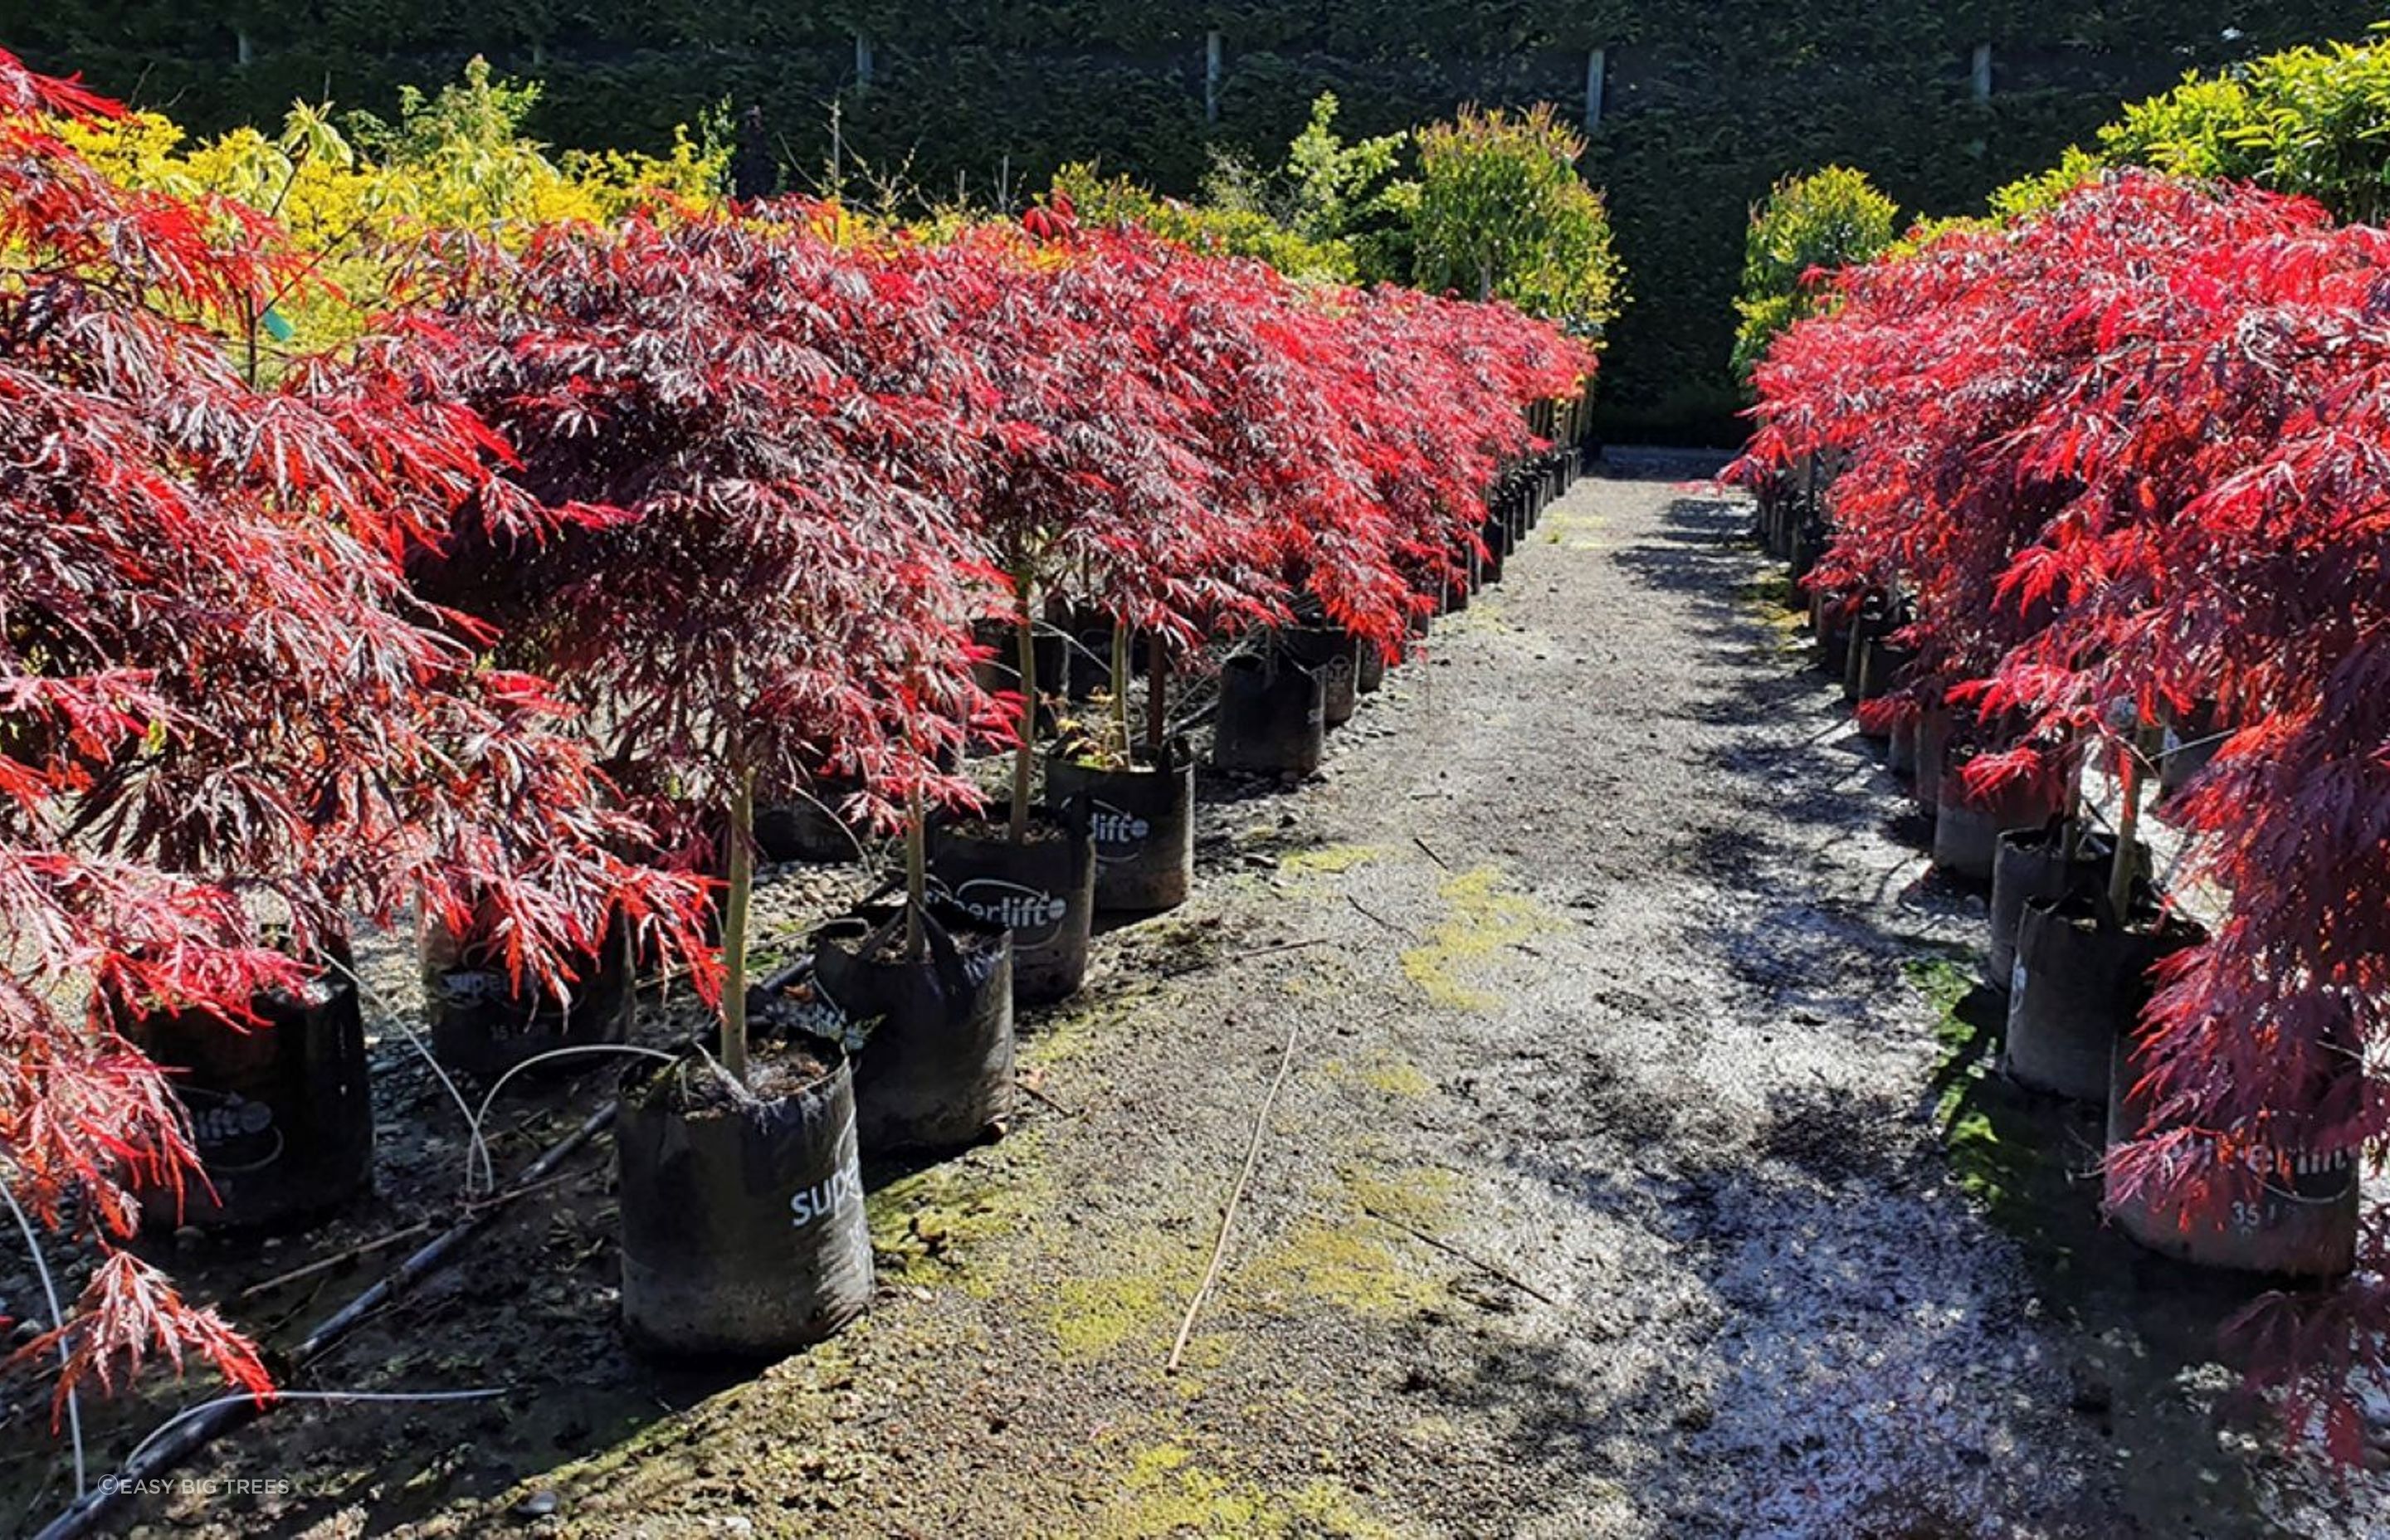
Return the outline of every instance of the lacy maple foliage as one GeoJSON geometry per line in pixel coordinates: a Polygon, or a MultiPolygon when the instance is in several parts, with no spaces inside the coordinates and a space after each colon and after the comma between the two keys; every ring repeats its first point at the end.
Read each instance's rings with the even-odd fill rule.
{"type": "MultiPolygon", "coordinates": [[[[1528,408],[1583,390],[1593,354],[1507,306],[1293,284],[1262,265],[1079,223],[1066,199],[932,243],[797,201],[547,225],[504,241],[433,228],[379,256],[395,308],[342,356],[284,359],[267,386],[228,360],[222,338],[310,280],[271,220],[241,205],[123,189],[86,164],[55,127],[115,109],[0,59],[0,1124],[9,1184],[42,1222],[109,1244],[136,1223],[135,1188],[179,1182],[196,1161],[165,1081],[88,1001],[213,1009],[236,1031],[259,992],[299,985],[352,918],[392,921],[411,905],[498,950],[523,979],[556,987],[619,915],[651,956],[689,957],[709,994],[744,964],[703,946],[704,885],[648,867],[674,841],[730,828],[734,895],[752,802],[826,774],[861,788],[850,811],[890,828],[976,795],[956,767],[967,744],[1027,737],[1029,713],[973,684],[971,622],[1055,592],[1190,649],[1222,631],[1312,610],[1389,648],[1484,521],[1485,492],[1532,439],[1528,408]]],[[[119,1382],[151,1354],[197,1352],[253,1388],[264,1376],[239,1335],[124,1251],[107,1251],[76,1316],[30,1350],[65,1354],[65,1385],[119,1382]]]]}
{"type": "MultiPolygon", "coordinates": [[[[1838,310],[1789,331],[1758,372],[1760,428],[1745,474],[1829,451],[1847,465],[1831,490],[1836,540],[1816,580],[1833,591],[1897,590],[1915,605],[1918,698],[1975,712],[2000,736],[1980,774],[2016,774],[2057,746],[2207,709],[2235,730],[2172,809],[2191,840],[2184,879],[2209,883],[2227,904],[2207,943],[2174,959],[2149,1010],[2142,1069],[2156,1133],[2111,1155],[2114,1191],[2179,1193],[2195,1222],[2218,1224],[2309,1160],[2345,1160],[2359,1170],[2388,1131],[2381,1072],[2367,1067],[2390,1000],[2390,234],[2334,224],[2310,201],[2127,173],[2103,177],[2004,229],[1963,228],[1843,278],[1838,310]]],[[[2390,1302],[2376,1282],[2390,1247],[2376,1213],[2361,1240],[2360,1277],[2328,1299],[2270,1302],[2243,1322],[2263,1344],[2257,1367],[2320,1417],[2337,1454],[2357,1457],[2362,1432],[2347,1377],[2390,1370],[2390,1302]]]]}
{"type": "Polygon", "coordinates": [[[824,770],[864,788],[858,812],[889,825],[915,791],[933,802],[968,799],[970,783],[939,768],[992,708],[970,683],[969,620],[1001,585],[958,517],[973,497],[970,415],[989,389],[984,370],[955,350],[916,265],[832,242],[795,206],[765,216],[557,225],[517,250],[451,237],[419,277],[416,308],[367,349],[392,374],[412,377],[428,400],[463,404],[502,440],[507,460],[417,576],[425,591],[491,619],[504,634],[502,655],[556,676],[583,702],[609,757],[691,806],[718,812],[741,776],[769,798],[824,770]]]}
{"type": "Polygon", "coordinates": [[[24,1354],[67,1353],[59,1390],[132,1374],[149,1353],[196,1350],[241,1384],[263,1386],[256,1356],[212,1312],[193,1306],[114,1244],[135,1227],[140,1188],[177,1189],[197,1161],[165,1077],[115,1032],[113,1006],[205,1009],[243,1023],[260,992],[300,987],[353,916],[395,924],[417,904],[451,923],[474,905],[494,915],[512,967],[553,981],[619,910],[667,955],[694,951],[700,891],[612,853],[636,835],[539,680],[482,667],[471,644],[406,591],[398,558],[446,526],[448,505],[476,485],[495,440],[450,403],[411,403],[376,377],[319,361],[261,391],[230,364],[210,327],[295,279],[292,260],[268,222],[230,205],[186,203],[113,186],[60,141],[57,122],[116,109],[0,55],[0,1170],[36,1221],[107,1252],[76,1309],[24,1354]]]}

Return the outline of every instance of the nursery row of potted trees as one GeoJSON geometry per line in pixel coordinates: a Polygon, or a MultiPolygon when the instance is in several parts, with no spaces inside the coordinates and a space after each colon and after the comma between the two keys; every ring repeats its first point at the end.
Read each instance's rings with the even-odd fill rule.
{"type": "Polygon", "coordinates": [[[618,1129],[626,1327],[672,1352],[776,1352],[837,1329],[869,1296],[857,1148],[947,1149],[980,1136],[1010,1098],[1012,1010],[1078,988],[1096,908],[1163,908],[1185,896],[1192,832],[1183,689],[1222,646],[1220,763],[1307,772],[1330,700],[1399,656],[1431,612],[1460,602],[1559,475],[1594,364],[1589,350],[1502,305],[1288,283],[1266,267],[1079,225],[1066,200],[931,240],[794,201],[490,234],[432,229],[388,256],[400,302],[353,350],[236,369],[217,339],[312,277],[269,221],[232,204],[125,191],[75,155],[53,125],[115,109],[0,56],[0,430],[13,468],[0,514],[0,929],[17,941],[0,992],[0,1172],[32,1215],[101,1245],[91,1288],[32,1350],[62,1356],[61,1392],[195,1347],[244,1384],[264,1383],[249,1345],[122,1246],[140,1219],[284,1222],[357,1193],[370,1176],[364,1065],[345,927],[418,923],[441,1057],[492,1082],[562,1048],[569,1066],[626,1053],[618,1129]],[[840,824],[902,842],[906,877],[765,978],[748,954],[758,847],[829,802],[840,824]],[[623,1044],[636,979],[682,972],[714,1011],[714,1029],[669,1054],[623,1044]],[[1295,732],[1239,733],[1249,661],[1305,692],[1295,732]],[[1100,708],[1057,734],[1073,659],[1093,660],[1100,708]],[[1012,756],[1000,791],[972,774],[980,751],[1012,756]]]}
{"type": "MultiPolygon", "coordinates": [[[[1822,656],[1935,823],[1935,864],[1992,889],[1991,984],[2011,995],[2005,1067],[2024,1084],[2110,1105],[2105,1203],[2114,1222],[2151,1247],[2215,1266],[2323,1277],[2378,1265],[2383,1238],[2358,1205],[2358,1169],[2382,1138],[2383,1102],[2365,1058],[2390,996],[2390,767],[2382,689],[2390,662],[2380,518],[2390,502],[2390,332],[2380,317],[2390,238],[2296,199],[2134,173],[2097,179],[2006,226],[1961,226],[1836,279],[1829,311],[1785,334],[1757,372],[1759,432],[1741,474],[1773,482],[1763,526],[1809,593],[1822,656]],[[2154,874],[2140,835],[2151,793],[2185,841],[2182,858],[2154,874]]],[[[2356,1285],[2322,1296],[2268,1303],[2253,1319],[2294,1389],[2331,1392],[2349,1368],[2379,1364],[2381,1301],[2356,1285]]],[[[2348,1401],[2325,1396],[2344,1454],[2357,1435],[2348,1401]]]]}

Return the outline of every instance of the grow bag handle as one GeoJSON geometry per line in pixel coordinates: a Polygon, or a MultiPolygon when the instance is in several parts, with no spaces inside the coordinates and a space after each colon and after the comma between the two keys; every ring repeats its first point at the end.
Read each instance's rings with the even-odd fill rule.
{"type": "MultiPolygon", "coordinates": [[[[919,908],[919,917],[932,962],[944,988],[958,997],[969,994],[970,981],[949,929],[935,915],[932,906],[925,902],[919,908]]],[[[883,946],[900,930],[911,900],[901,897],[891,918],[867,936],[859,955],[868,957],[883,946]]],[[[858,908],[877,904],[902,892],[903,882],[891,879],[868,895],[858,908]]]]}

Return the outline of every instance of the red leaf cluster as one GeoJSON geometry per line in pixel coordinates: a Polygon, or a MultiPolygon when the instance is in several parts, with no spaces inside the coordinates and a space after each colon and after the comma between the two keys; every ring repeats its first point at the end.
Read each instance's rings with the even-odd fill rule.
{"type": "MultiPolygon", "coordinates": [[[[449,403],[416,404],[376,373],[319,361],[263,390],[232,366],[205,325],[287,280],[291,260],[263,220],[198,218],[190,206],[114,187],[60,143],[51,115],[105,109],[0,53],[0,1171],[38,1221],[109,1245],[135,1224],[137,1187],[177,1185],[195,1161],[182,1116],[160,1072],[110,1029],[110,1003],[207,1009],[240,1022],[259,991],[304,983],[318,946],[357,915],[393,924],[418,902],[443,919],[487,904],[517,968],[551,977],[622,908],[667,952],[694,952],[700,892],[613,853],[639,837],[538,682],[493,672],[405,587],[398,558],[448,526],[451,505],[482,481],[494,438],[449,403]]],[[[244,1384],[259,1376],[247,1346],[119,1254],[105,1262],[68,1333],[68,1385],[136,1365],[147,1348],[196,1348],[244,1384]]]]}
{"type": "MultiPolygon", "coordinates": [[[[1997,748],[2054,744],[2208,706],[2237,732],[2172,809],[2192,840],[2188,873],[2226,894],[2227,911],[2206,944],[2180,957],[2151,1007],[2146,1082],[2164,1134],[2112,1157],[2120,1191],[2159,1185],[2218,1217],[2303,1154],[2359,1156],[2390,1132],[2390,1106],[2371,1060],[2390,998],[2390,234],[2333,225],[2313,203],[2132,173],[2094,183],[2006,230],[1960,230],[1844,278],[1839,309],[1786,335],[1758,373],[1760,429],[1746,470],[1762,471],[1823,450],[1847,465],[1831,490],[1837,540],[1817,580],[1836,590],[1897,589],[1914,602],[1921,697],[1958,701],[2001,724],[1997,748]]],[[[2390,1319],[2378,1282],[2360,1281],[2328,1303],[2257,1321],[2269,1367],[2307,1390],[2335,1386],[2347,1369],[2384,1370],[2390,1319]]],[[[2380,1270],[2390,1237],[2371,1226],[2362,1265],[2380,1270]]]]}
{"type": "MultiPolygon", "coordinates": [[[[867,236],[799,202],[545,229],[514,245],[433,230],[405,254],[405,306],[347,356],[300,360],[266,387],[234,367],[214,331],[307,277],[271,221],[232,204],[184,202],[112,186],[57,137],[56,118],[115,109],[0,55],[0,1167],[43,1223],[121,1237],[135,1222],[134,1187],[180,1182],[194,1159],[168,1087],[89,1002],[205,1007],[238,1023],[260,991],[304,982],[318,947],[356,914],[389,923],[412,905],[497,946],[520,975],[551,983],[623,914],[650,956],[688,956],[711,991],[700,884],[650,867],[679,835],[658,813],[714,815],[751,781],[767,796],[824,772],[863,787],[857,811],[892,825],[912,801],[967,802],[958,751],[1010,733],[1017,715],[973,683],[971,623],[1047,587],[1181,644],[1312,609],[1389,648],[1481,524],[1495,475],[1531,445],[1526,408],[1582,390],[1591,353],[1510,309],[1389,291],[1300,289],[1260,265],[1081,225],[1066,200],[938,245],[867,236]]],[[[68,1354],[63,1384],[113,1382],[152,1353],[200,1352],[239,1384],[263,1384],[248,1346],[125,1254],[109,1254],[74,1317],[36,1346],[68,1354]]]]}
{"type": "Polygon", "coordinates": [[[1187,647],[1229,625],[1282,620],[1304,605],[1390,647],[1421,597],[1420,577],[1471,538],[1501,463],[1530,447],[1524,407],[1580,390],[1591,355],[1513,311],[1389,291],[1305,291],[1258,263],[1190,252],[1134,231],[1083,231],[1066,218],[975,227],[944,244],[856,239],[791,202],[717,216],[546,229],[518,251],[443,235],[418,255],[419,292],[366,354],[376,376],[411,381],[417,403],[460,404],[496,432],[505,458],[417,576],[423,592],[494,622],[504,656],[564,681],[618,761],[700,807],[720,808],[736,774],[755,774],[765,797],[826,770],[864,786],[859,810],[893,824],[913,793],[961,806],[973,789],[946,766],[960,742],[1010,734],[1016,712],[972,685],[970,622],[1045,592],[1088,605],[1187,647]]]}

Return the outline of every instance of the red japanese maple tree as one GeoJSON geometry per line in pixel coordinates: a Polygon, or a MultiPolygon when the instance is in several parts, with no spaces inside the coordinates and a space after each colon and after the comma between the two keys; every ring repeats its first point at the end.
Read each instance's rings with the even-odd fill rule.
{"type": "Polygon", "coordinates": [[[1120,633],[1142,626],[1187,642],[1197,635],[1197,618],[1247,602],[1266,609],[1271,599],[1250,593],[1252,527],[1237,503],[1206,498],[1219,479],[1203,427],[1205,379],[1168,357],[1171,332],[1185,312],[1154,279],[1155,252],[1136,250],[1124,237],[1083,235],[1061,210],[1038,209],[1034,226],[983,225],[940,250],[925,269],[953,323],[951,345],[983,369],[986,387],[975,422],[976,486],[969,515],[978,540],[1009,581],[1021,691],[1008,830],[1016,842],[1027,834],[1036,734],[1034,635],[1039,601],[1055,591],[1113,614],[1120,633]]]}
{"type": "MultiPolygon", "coordinates": [[[[1523,412],[1531,402],[1575,392],[1593,367],[1590,352],[1504,306],[1462,304],[1399,291],[1304,290],[1260,263],[1183,250],[1132,230],[1083,231],[1066,209],[1038,209],[1023,237],[1004,227],[983,229],[941,252],[966,347],[988,364],[994,396],[978,520],[1000,563],[1012,574],[1025,678],[1035,589],[1055,588],[1112,614],[1118,635],[1134,627],[1186,643],[1226,625],[1288,620],[1298,605],[1390,649],[1420,602],[1413,574],[1476,538],[1486,491],[1502,461],[1531,447],[1523,412]]],[[[1030,721],[1024,714],[1014,785],[1013,827],[1026,818],[1030,721]]]]}
{"type": "Polygon", "coordinates": [[[199,1353],[244,1386],[267,1388],[257,1356],[218,1315],[185,1303],[156,1270],[115,1246],[138,1222],[137,1190],[178,1186],[197,1165],[186,1125],[163,1076],[115,1031],[116,1007],[199,1009],[242,1023],[259,992],[301,987],[353,915],[392,924],[418,900],[444,919],[471,897],[495,902],[514,966],[548,979],[619,910],[670,955],[692,945],[699,891],[610,853],[636,834],[538,680],[482,668],[471,646],[406,593],[397,558],[477,481],[488,437],[453,407],[408,405],[373,379],[319,361],[263,391],[229,364],[209,324],[236,317],[299,274],[270,224],[236,207],[183,203],[115,187],[58,138],[55,121],[117,109],[0,54],[0,1165],[15,1199],[38,1223],[96,1246],[103,1255],[77,1305],[19,1356],[64,1355],[60,1396],[85,1380],[112,1385],[155,1354],[199,1353]]]}
{"type": "MultiPolygon", "coordinates": [[[[2390,985],[2390,718],[2380,705],[2390,671],[2382,575],[2390,512],[2390,337],[2380,297],[2390,290],[2390,245],[2378,230],[2333,227],[2313,204],[2130,174],[2093,184],[2008,231],[1961,233],[1845,279],[1845,309],[1788,335],[1762,372],[1761,459],[1831,445],[1850,453],[1826,582],[1905,584],[1917,596],[1933,695],[1955,691],[2043,740],[2104,731],[2212,700],[2239,730],[2177,806],[2191,840],[2187,871],[2227,897],[2211,939],[2176,959],[2147,1019],[2139,1086],[2159,1132],[2111,1156],[2112,1193],[2166,1192],[2187,1213],[2217,1222],[2306,1159],[2357,1159],[2384,1136],[2380,1078],[2366,1068],[2390,985]]],[[[2390,1300],[2378,1286],[2387,1237],[2374,1219],[2361,1238],[2358,1278],[2325,1300],[2277,1301],[2252,1315],[2260,1372],[2292,1386],[2300,1408],[2320,1404],[2334,1451],[2354,1459],[2362,1439],[2346,1377],[2390,1372],[2390,1300]]]]}
{"type": "Polygon", "coordinates": [[[2259,194],[2217,195],[2161,178],[2133,173],[2096,184],[2009,229],[1958,228],[1908,255],[1843,274],[1838,308],[1780,338],[1762,366],[1760,426],[1744,466],[1764,475],[1820,453],[1846,467],[1832,486],[1836,540],[1810,581],[1845,607],[1863,592],[1898,592],[1917,615],[1904,637],[1919,652],[1910,689],[1873,714],[1959,703],[1985,753],[1968,767],[1972,782],[2057,772],[2074,735],[2106,730],[2098,711],[2041,718],[2036,734],[2009,712],[2014,699],[1984,685],[2027,639],[2042,635],[2069,596],[2037,578],[2044,554],[2075,538],[2083,518],[2083,486],[2069,458],[2094,428],[2081,400],[2136,305],[2164,295],[2212,251],[2320,218],[2319,210],[2259,194]]]}
{"type": "Polygon", "coordinates": [[[1577,395],[1598,368],[1596,355],[1582,342],[1501,302],[1471,302],[1385,287],[1349,297],[1353,342],[1345,367],[1357,372],[1350,389],[1374,406],[1358,423],[1374,492],[1393,525],[1392,541],[1398,565],[1450,583],[1465,579],[1454,557],[1479,540],[1487,494],[1504,466],[1542,445],[1528,430],[1525,413],[1532,404],[1577,395]]]}
{"type": "Polygon", "coordinates": [[[863,788],[853,811],[886,826],[919,803],[968,800],[970,782],[939,767],[971,731],[992,725],[992,705],[971,683],[968,620],[1001,584],[963,534],[956,509],[972,492],[966,417],[987,388],[967,355],[945,344],[948,319],[916,263],[833,242],[795,205],[732,215],[546,229],[518,253],[471,240],[452,244],[424,276],[420,308],[370,351],[392,374],[412,374],[429,398],[468,404],[503,439],[510,462],[468,507],[442,554],[449,571],[500,577],[481,585],[520,659],[554,673],[587,709],[609,755],[727,832],[724,1066],[743,1077],[745,926],[754,802],[826,768],[863,788]]]}
{"type": "MultiPolygon", "coordinates": [[[[2004,671],[2002,685],[2044,717],[2114,708],[2141,718],[2210,701],[2239,729],[2176,807],[2191,842],[2186,870],[2230,897],[2210,943],[2181,957],[2153,1005],[2140,1049],[2141,1089],[2162,1131],[2112,1159],[2112,1191],[2185,1193],[2191,1213],[2221,1216],[2292,1183],[2301,1161],[2336,1158],[2354,1174],[2385,1134],[2381,1084],[2365,1070],[2384,1025],[2390,851],[2390,721],[2380,705],[2390,661],[2382,580],[2390,503],[2390,417],[2382,404],[2390,351],[2379,297],[2390,290],[2390,238],[2368,227],[2332,228],[2303,209],[2281,228],[2212,243],[2166,289],[2113,315],[2100,366],[2084,372],[2072,420],[2097,426],[2053,453],[2083,488],[2071,536],[2026,563],[2017,578],[2069,596],[2059,620],[2004,671]]],[[[2343,1385],[2352,1368],[2384,1377],[2387,1303],[2363,1277],[2327,1301],[2271,1306],[2255,1317],[2267,1349],[2255,1360],[2322,1405],[2336,1453],[2357,1458],[2363,1432],[2343,1385]]],[[[2360,1241],[2361,1266],[2379,1268],[2386,1240],[2377,1216],[2360,1241]]]]}

